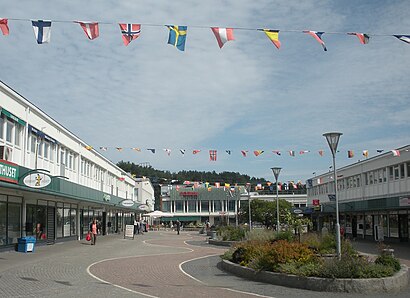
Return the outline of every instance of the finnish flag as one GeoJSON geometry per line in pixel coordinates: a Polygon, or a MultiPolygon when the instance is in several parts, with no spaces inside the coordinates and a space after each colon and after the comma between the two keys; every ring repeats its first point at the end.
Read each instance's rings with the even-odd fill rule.
{"type": "Polygon", "coordinates": [[[35,36],[38,44],[48,43],[50,42],[51,32],[51,21],[37,20],[39,21],[32,21],[32,24],[35,36]]]}

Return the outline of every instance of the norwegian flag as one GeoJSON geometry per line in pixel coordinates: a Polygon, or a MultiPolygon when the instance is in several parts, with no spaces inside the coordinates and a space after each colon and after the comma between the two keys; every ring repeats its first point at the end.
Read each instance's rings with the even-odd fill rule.
{"type": "Polygon", "coordinates": [[[195,149],[194,151],[193,149],[193,154],[197,154],[202,150],[199,150],[195,149]]]}
{"type": "Polygon", "coordinates": [[[222,48],[227,41],[229,41],[234,40],[233,31],[233,29],[231,28],[227,28],[211,27],[211,29],[215,36],[217,40],[219,47],[222,48]]]}
{"type": "Polygon", "coordinates": [[[322,46],[325,52],[326,50],[327,52],[327,50],[326,46],[324,42],[321,38],[321,37],[324,32],[310,31],[304,31],[304,33],[306,33],[310,35],[318,41],[322,46]]]}
{"type": "Polygon", "coordinates": [[[216,161],[217,159],[217,150],[209,150],[210,160],[211,161],[216,161]]]}
{"type": "Polygon", "coordinates": [[[98,36],[99,38],[99,31],[98,22],[85,22],[75,21],[80,24],[80,25],[83,29],[87,37],[91,40],[96,39],[98,36]]]}
{"type": "Polygon", "coordinates": [[[133,40],[138,38],[140,34],[141,30],[141,25],[139,24],[124,24],[120,23],[119,25],[121,30],[122,36],[123,41],[125,46],[129,46],[127,45],[133,40]]]}
{"type": "Polygon", "coordinates": [[[352,33],[346,33],[349,35],[356,35],[358,38],[361,44],[368,44],[369,42],[369,37],[370,39],[369,35],[362,33],[350,32],[352,33]]]}
{"type": "Polygon", "coordinates": [[[0,19],[0,28],[4,36],[5,35],[9,35],[8,19],[0,19]]]}
{"type": "Polygon", "coordinates": [[[400,156],[400,151],[398,150],[391,150],[391,151],[394,157],[395,156],[400,156]]]}
{"type": "Polygon", "coordinates": [[[249,151],[246,150],[241,150],[242,155],[245,157],[247,156],[247,152],[249,151]]]}

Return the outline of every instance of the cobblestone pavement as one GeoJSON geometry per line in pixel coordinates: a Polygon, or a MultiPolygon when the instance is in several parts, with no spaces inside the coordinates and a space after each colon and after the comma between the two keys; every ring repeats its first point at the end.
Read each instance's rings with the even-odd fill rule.
{"type": "MultiPolygon", "coordinates": [[[[114,297],[282,297],[326,297],[330,294],[289,288],[250,281],[225,273],[218,268],[219,256],[227,249],[206,244],[206,237],[193,233],[182,232],[179,236],[174,232],[149,232],[131,239],[124,239],[119,235],[111,235],[98,238],[97,245],[93,246],[84,241],[71,241],[50,246],[36,246],[34,253],[0,252],[0,297],[114,297]]],[[[398,293],[375,295],[370,297],[408,297],[409,290],[398,293]]],[[[374,243],[365,243],[360,247],[370,253],[374,243]]],[[[332,294],[336,297],[366,297],[366,295],[332,294]]]]}

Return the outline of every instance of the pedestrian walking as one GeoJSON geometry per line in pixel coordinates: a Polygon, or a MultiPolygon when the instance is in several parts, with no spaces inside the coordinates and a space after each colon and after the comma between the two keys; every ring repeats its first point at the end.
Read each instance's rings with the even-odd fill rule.
{"type": "Polygon", "coordinates": [[[97,232],[97,224],[96,219],[93,219],[93,220],[90,226],[91,240],[91,245],[95,245],[96,244],[97,232]]]}
{"type": "Polygon", "coordinates": [[[181,234],[180,233],[181,223],[178,219],[176,223],[177,235],[181,234]]]}
{"type": "Polygon", "coordinates": [[[135,220],[134,218],[134,235],[139,234],[138,227],[139,223],[136,218],[135,220]]]}

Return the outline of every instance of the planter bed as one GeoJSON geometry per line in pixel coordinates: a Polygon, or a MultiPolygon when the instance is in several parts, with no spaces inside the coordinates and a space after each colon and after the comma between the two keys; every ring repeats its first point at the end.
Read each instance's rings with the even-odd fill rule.
{"type": "Polygon", "coordinates": [[[287,274],[263,271],[256,271],[250,268],[239,265],[223,259],[218,266],[224,270],[244,278],[256,281],[294,288],[306,289],[315,291],[334,292],[363,293],[372,293],[395,292],[405,289],[409,283],[410,276],[408,266],[402,265],[401,270],[391,277],[363,279],[334,279],[314,277],[305,277],[287,274]]]}

